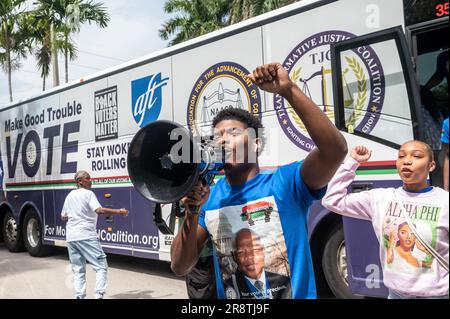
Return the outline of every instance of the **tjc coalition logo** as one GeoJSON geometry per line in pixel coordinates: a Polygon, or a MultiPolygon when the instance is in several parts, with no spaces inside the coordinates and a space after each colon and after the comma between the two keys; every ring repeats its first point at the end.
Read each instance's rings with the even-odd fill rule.
{"type": "MultiPolygon", "coordinates": [[[[353,50],[345,51],[342,60],[342,80],[344,92],[345,124],[349,132],[357,131],[369,134],[378,122],[384,102],[385,92],[385,80],[383,68],[377,55],[371,47],[364,46],[353,50]]],[[[297,83],[304,93],[315,102],[334,123],[334,115],[330,61],[330,44],[355,37],[355,35],[344,31],[328,31],[313,35],[303,41],[292,50],[283,63],[283,67],[288,71],[292,80],[297,83]]],[[[279,123],[287,137],[302,150],[311,151],[315,146],[302,121],[289,104],[280,95],[274,94],[274,106],[279,123]]]]}
{"type": "Polygon", "coordinates": [[[188,103],[187,122],[190,129],[195,133],[201,135],[210,134],[211,126],[214,117],[223,109],[232,107],[246,110],[255,116],[261,118],[261,100],[259,90],[255,84],[247,77],[248,71],[242,66],[236,63],[230,62],[222,62],[214,65],[205,70],[197,80],[191,92],[188,103]]]}
{"type": "Polygon", "coordinates": [[[132,97],[132,110],[133,116],[137,124],[141,127],[148,123],[157,119],[161,113],[162,103],[162,87],[168,84],[168,77],[162,79],[161,73],[157,73],[146,77],[131,81],[132,97]]]}

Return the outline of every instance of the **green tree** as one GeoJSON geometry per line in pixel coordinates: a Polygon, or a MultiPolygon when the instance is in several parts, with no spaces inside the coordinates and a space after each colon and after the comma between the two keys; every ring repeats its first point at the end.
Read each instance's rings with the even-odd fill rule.
{"type": "Polygon", "coordinates": [[[50,30],[44,19],[39,20],[36,16],[35,18],[36,12],[35,11],[27,12],[24,25],[24,30],[29,37],[33,45],[34,55],[37,61],[37,67],[41,72],[41,76],[43,83],[42,90],[44,91],[46,87],[46,79],[50,72],[51,55],[50,30]]]}
{"type": "MultiPolygon", "coordinates": [[[[46,19],[40,16],[40,11],[32,10],[26,13],[25,23],[22,31],[26,33],[33,45],[33,53],[37,61],[37,68],[40,70],[43,83],[42,88],[44,92],[46,86],[46,79],[50,73],[51,58],[52,54],[51,49],[51,33],[49,20],[46,19]]],[[[56,46],[59,50],[63,50],[67,46],[71,56],[76,54],[74,52],[75,49],[71,43],[66,44],[60,34],[56,39],[56,46]]]]}
{"type": "MultiPolygon", "coordinates": [[[[85,23],[95,23],[102,28],[106,27],[109,21],[109,17],[102,3],[96,3],[91,0],[37,0],[34,2],[35,8],[35,12],[33,16],[35,19],[35,24],[45,31],[43,35],[42,43],[49,41],[50,45],[50,55],[52,63],[54,86],[59,85],[59,77],[57,57],[58,50],[63,53],[65,60],[65,81],[68,82],[68,63],[69,59],[73,60],[76,56],[76,48],[71,37],[73,33],[79,32],[81,25],[85,23]]],[[[45,53],[48,52],[46,47],[45,53]]]]}
{"type": "Polygon", "coordinates": [[[101,28],[106,28],[109,21],[109,16],[103,3],[94,3],[93,1],[75,0],[65,0],[66,4],[64,14],[64,18],[65,22],[61,30],[62,31],[63,39],[61,46],[65,59],[65,82],[68,83],[68,63],[69,59],[72,60],[76,57],[76,48],[71,37],[71,35],[80,31],[81,25],[86,23],[90,24],[94,23],[101,28]]]}
{"type": "Polygon", "coordinates": [[[232,24],[245,20],[253,16],[253,7],[252,3],[255,2],[252,0],[233,0],[231,5],[229,19],[229,23],[232,24]]]}
{"type": "Polygon", "coordinates": [[[168,0],[163,7],[166,13],[177,15],[165,22],[159,32],[160,37],[165,40],[171,39],[169,46],[176,44],[222,28],[228,24],[228,20],[230,7],[230,1],[224,0],[168,0]]]}
{"type": "Polygon", "coordinates": [[[42,85],[42,90],[45,91],[46,87],[46,79],[48,76],[50,72],[51,54],[50,43],[50,39],[48,35],[45,35],[41,40],[42,42],[38,49],[36,50],[35,55],[37,62],[38,69],[41,71],[42,85]]]}
{"type": "Polygon", "coordinates": [[[295,2],[299,0],[233,0],[231,5],[230,14],[230,25],[258,15],[265,13],[295,2]]]}
{"type": "Polygon", "coordinates": [[[8,83],[10,102],[13,102],[12,85],[12,72],[20,68],[20,60],[25,58],[30,49],[29,39],[26,34],[22,31],[23,13],[20,9],[25,0],[0,0],[0,63],[4,72],[8,74],[8,83]]]}

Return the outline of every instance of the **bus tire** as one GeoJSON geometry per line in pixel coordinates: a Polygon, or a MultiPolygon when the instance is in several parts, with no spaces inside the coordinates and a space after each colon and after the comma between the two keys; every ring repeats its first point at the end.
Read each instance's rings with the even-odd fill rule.
{"type": "Polygon", "coordinates": [[[52,251],[53,246],[48,246],[43,244],[43,238],[44,230],[41,223],[38,215],[34,209],[28,209],[25,214],[25,217],[23,223],[23,227],[22,231],[24,242],[26,249],[31,256],[36,257],[43,257],[49,255],[52,251]]]}
{"type": "Polygon", "coordinates": [[[323,251],[322,260],[322,267],[324,275],[329,287],[337,299],[361,299],[361,296],[357,296],[351,293],[347,281],[347,270],[345,254],[345,242],[342,224],[337,224],[332,230],[326,241],[323,251]]]}
{"type": "Polygon", "coordinates": [[[11,212],[7,211],[5,215],[3,221],[3,227],[2,231],[3,233],[3,237],[5,245],[10,252],[21,252],[25,251],[25,247],[23,243],[22,234],[21,230],[13,216],[11,212]]]}

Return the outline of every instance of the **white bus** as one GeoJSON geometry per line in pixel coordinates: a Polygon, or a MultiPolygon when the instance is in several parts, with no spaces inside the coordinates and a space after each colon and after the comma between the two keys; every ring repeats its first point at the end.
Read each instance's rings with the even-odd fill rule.
{"type": "MultiPolygon", "coordinates": [[[[156,204],[147,201],[136,192],[129,179],[126,160],[129,143],[139,128],[152,121],[165,119],[177,122],[197,133],[205,133],[215,114],[223,108],[231,106],[243,108],[260,117],[270,136],[260,160],[262,167],[274,167],[302,159],[314,146],[300,119],[283,99],[259,90],[246,76],[255,66],[278,60],[305,93],[319,106],[344,134],[350,148],[361,143],[374,150],[372,161],[358,169],[353,191],[379,186],[400,185],[394,164],[398,146],[406,140],[423,138],[420,102],[416,83],[418,79],[424,84],[433,73],[437,54],[448,49],[448,1],[412,1],[390,0],[304,0],[277,10],[83,78],[0,108],[0,161],[3,173],[2,196],[0,203],[0,238],[11,252],[27,250],[33,256],[47,255],[51,246],[65,246],[65,224],[59,217],[65,197],[74,186],[73,179],[75,171],[83,169],[90,172],[94,182],[93,189],[103,206],[124,207],[130,210],[129,216],[98,216],[98,235],[106,252],[152,259],[169,260],[169,250],[173,236],[162,234],[151,220],[156,204]],[[412,71],[411,56],[420,70],[417,74],[412,71]],[[439,33],[444,34],[441,41],[429,40],[439,33]],[[430,16],[415,15],[417,7],[422,15],[429,8],[430,16]]],[[[370,224],[335,215],[316,203],[309,213],[309,234],[319,292],[329,289],[338,297],[351,298],[357,295],[386,296],[382,278],[374,278],[371,266],[379,264],[377,242],[370,224]]],[[[171,205],[163,207],[166,217],[171,205]]]]}

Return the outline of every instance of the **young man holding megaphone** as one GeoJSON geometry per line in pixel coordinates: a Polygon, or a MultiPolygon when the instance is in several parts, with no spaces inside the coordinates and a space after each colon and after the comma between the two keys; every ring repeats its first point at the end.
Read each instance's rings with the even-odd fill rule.
{"type": "Polygon", "coordinates": [[[316,298],[315,281],[307,231],[307,212],[313,201],[321,199],[328,183],[346,156],[347,146],[345,139],[321,110],[300,89],[290,78],[286,70],[278,62],[257,67],[248,77],[262,90],[279,95],[288,101],[303,122],[316,147],[304,160],[281,166],[270,172],[259,171],[258,156],[263,146],[262,124],[258,118],[243,110],[231,108],[222,110],[215,118],[213,123],[216,139],[225,149],[225,176],[211,190],[199,182],[181,201],[185,208],[185,220],[172,244],[171,251],[171,268],[178,275],[186,275],[197,261],[201,250],[208,237],[212,238],[215,254],[217,297],[222,298],[262,299],[277,298],[316,298]],[[194,211],[189,207],[199,205],[201,209],[194,211]]]}

